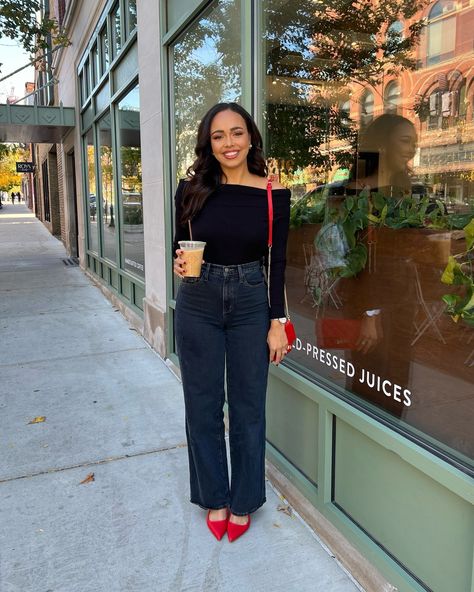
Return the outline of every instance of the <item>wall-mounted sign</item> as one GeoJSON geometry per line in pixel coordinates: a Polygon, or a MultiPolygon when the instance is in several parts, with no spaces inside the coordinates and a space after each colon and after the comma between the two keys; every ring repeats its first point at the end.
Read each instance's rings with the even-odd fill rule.
{"type": "Polygon", "coordinates": [[[16,172],[23,173],[30,173],[34,172],[34,164],[31,162],[16,162],[16,172]]]}

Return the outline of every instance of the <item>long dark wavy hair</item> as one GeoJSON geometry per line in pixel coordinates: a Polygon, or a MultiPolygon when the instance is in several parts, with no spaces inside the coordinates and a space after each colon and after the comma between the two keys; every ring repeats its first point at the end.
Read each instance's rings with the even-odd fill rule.
{"type": "Polygon", "coordinates": [[[182,201],[183,206],[180,223],[184,225],[196,215],[203,207],[207,199],[222,183],[223,172],[219,163],[212,153],[211,142],[211,124],[215,116],[221,111],[230,110],[241,115],[245,122],[252,146],[247,157],[247,164],[250,172],[262,177],[267,177],[267,169],[262,150],[262,137],[251,115],[241,106],[234,102],[225,102],[214,105],[204,116],[199,125],[195,150],[196,159],[186,172],[188,181],[184,185],[182,201]]]}

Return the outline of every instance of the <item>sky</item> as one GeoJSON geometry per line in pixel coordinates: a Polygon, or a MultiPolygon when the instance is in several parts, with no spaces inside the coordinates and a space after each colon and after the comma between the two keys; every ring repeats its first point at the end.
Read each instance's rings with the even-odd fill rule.
{"type": "MultiPolygon", "coordinates": [[[[1,78],[29,62],[29,56],[17,42],[11,39],[1,36],[0,41],[0,74],[1,78]]],[[[28,68],[0,83],[0,103],[6,103],[6,95],[10,95],[11,87],[15,88],[14,94],[19,98],[25,95],[24,87],[25,83],[34,81],[34,68],[30,65],[28,68]]]]}

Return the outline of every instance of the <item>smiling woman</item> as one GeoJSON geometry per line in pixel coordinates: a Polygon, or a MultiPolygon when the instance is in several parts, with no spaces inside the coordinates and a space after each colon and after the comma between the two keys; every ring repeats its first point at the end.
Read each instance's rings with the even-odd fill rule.
{"type": "Polygon", "coordinates": [[[273,189],[273,239],[271,266],[268,245],[270,207],[267,200],[267,169],[262,153],[262,137],[250,114],[235,102],[221,102],[207,111],[199,124],[195,149],[196,158],[179,184],[175,199],[176,221],[174,273],[182,279],[176,302],[176,339],[185,399],[187,433],[189,448],[191,502],[209,510],[207,521],[208,527],[219,540],[226,531],[231,542],[243,534],[250,525],[250,513],[255,512],[265,501],[264,457],[265,445],[265,400],[269,363],[279,364],[288,352],[283,303],[286,242],[288,235],[290,192],[275,182],[273,189]],[[184,241],[202,241],[205,261],[200,271],[190,278],[187,252],[182,250],[184,241]],[[229,409],[229,435],[232,477],[229,483],[224,434],[223,409],[226,393],[229,409]]]}

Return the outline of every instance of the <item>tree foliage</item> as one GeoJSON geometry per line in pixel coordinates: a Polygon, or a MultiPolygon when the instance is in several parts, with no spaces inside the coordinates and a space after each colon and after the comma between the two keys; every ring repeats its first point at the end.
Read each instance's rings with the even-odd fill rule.
{"type": "Polygon", "coordinates": [[[29,152],[20,146],[13,144],[0,144],[0,191],[9,191],[14,188],[17,190],[20,189],[21,185],[22,174],[16,172],[16,161],[29,161],[29,152]]]}
{"type": "Polygon", "coordinates": [[[397,76],[404,70],[415,69],[414,52],[424,25],[423,21],[414,21],[402,35],[394,24],[401,20],[405,22],[410,19],[426,4],[426,0],[386,0],[382,2],[367,0],[336,0],[331,3],[311,0],[289,3],[278,0],[265,1],[266,26],[265,38],[267,49],[266,71],[273,83],[267,85],[267,104],[268,153],[278,159],[290,157],[295,167],[313,166],[327,171],[336,166],[347,166],[352,158],[352,150],[329,150],[333,138],[346,146],[354,145],[357,136],[355,127],[341,107],[353,93],[355,88],[376,87],[387,76],[397,76]]]}
{"type": "Polygon", "coordinates": [[[69,42],[64,31],[59,28],[58,23],[55,19],[43,18],[40,22],[37,17],[37,13],[40,9],[43,3],[41,0],[3,0],[0,4],[0,38],[5,37],[18,41],[27,53],[34,54],[43,49],[47,49],[49,45],[49,39],[52,39],[54,44],[67,45],[69,42]]]}
{"type": "Polygon", "coordinates": [[[177,160],[178,175],[183,176],[187,167],[193,161],[197,127],[200,120],[206,111],[218,101],[239,101],[241,93],[241,74],[240,3],[233,0],[222,0],[190,27],[174,46],[173,51],[174,83],[174,106],[176,126],[177,160]]]}
{"type": "MultiPolygon", "coordinates": [[[[329,172],[334,166],[349,167],[357,137],[355,126],[341,107],[354,89],[378,85],[384,76],[395,76],[402,71],[415,68],[414,51],[424,25],[422,21],[413,22],[401,35],[394,23],[411,21],[427,0],[335,0],[331,3],[312,0],[285,1],[281,0],[262,0],[263,14],[263,44],[256,48],[257,55],[265,55],[265,126],[264,133],[266,154],[279,162],[280,171],[286,172],[311,166],[329,172]],[[333,150],[335,139],[345,146],[345,150],[333,150]]],[[[242,60],[240,3],[233,0],[221,0],[188,29],[173,47],[174,104],[178,175],[183,175],[186,167],[192,160],[197,124],[206,110],[218,101],[240,100],[242,81],[241,68],[242,60]]]]}

